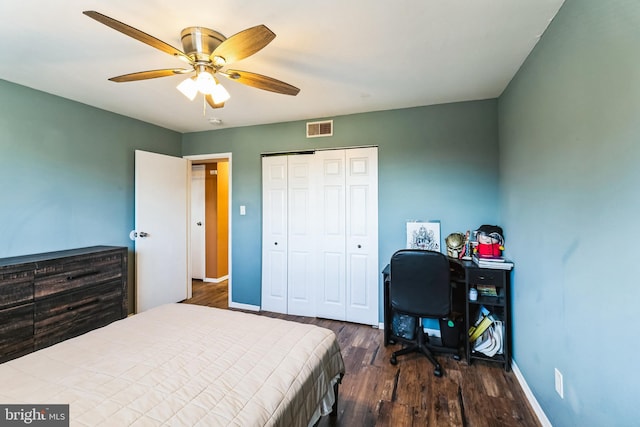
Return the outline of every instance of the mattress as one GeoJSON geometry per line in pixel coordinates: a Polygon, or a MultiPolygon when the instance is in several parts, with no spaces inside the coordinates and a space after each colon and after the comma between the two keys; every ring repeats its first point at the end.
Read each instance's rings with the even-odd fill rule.
{"type": "Polygon", "coordinates": [[[335,334],[325,328],[250,314],[187,304],[170,304],[155,308],[36,352],[0,365],[0,401],[4,404],[69,404],[72,426],[301,426],[311,425],[322,415],[329,413],[335,398],[333,386],[344,372],[344,365],[335,334]]]}

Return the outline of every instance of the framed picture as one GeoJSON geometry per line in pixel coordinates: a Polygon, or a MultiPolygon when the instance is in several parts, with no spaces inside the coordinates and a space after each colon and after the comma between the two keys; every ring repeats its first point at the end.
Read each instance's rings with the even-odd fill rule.
{"type": "Polygon", "coordinates": [[[434,221],[422,222],[424,221],[411,221],[406,223],[407,235],[407,249],[417,249],[437,251],[439,252],[441,247],[440,242],[440,222],[434,221]]]}

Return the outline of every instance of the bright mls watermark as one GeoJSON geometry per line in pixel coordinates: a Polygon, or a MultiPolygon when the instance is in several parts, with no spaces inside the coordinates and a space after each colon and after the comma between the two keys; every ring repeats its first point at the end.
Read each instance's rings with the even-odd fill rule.
{"type": "Polygon", "coordinates": [[[4,405],[0,404],[0,427],[30,426],[49,427],[69,427],[69,404],[58,404],[46,405],[18,404],[4,405]]]}

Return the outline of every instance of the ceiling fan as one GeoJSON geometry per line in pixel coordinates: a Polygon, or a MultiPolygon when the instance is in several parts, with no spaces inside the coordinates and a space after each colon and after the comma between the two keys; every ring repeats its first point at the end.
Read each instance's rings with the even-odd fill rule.
{"type": "Polygon", "coordinates": [[[110,78],[113,82],[126,82],[185,74],[196,72],[176,87],[192,101],[199,92],[203,94],[208,104],[213,108],[222,108],[230,96],[226,90],[218,81],[216,74],[249,86],[277,93],[296,96],[300,89],[282,81],[252,72],[230,69],[223,70],[226,66],[256,53],[267,45],[275,38],[275,34],[263,24],[246,29],[228,38],[216,31],[202,27],[187,27],[181,31],[182,51],[142,31],[95,11],[84,11],[83,13],[99,22],[148,45],[178,58],[190,65],[186,68],[174,68],[144,71],[127,74],[110,78]]]}

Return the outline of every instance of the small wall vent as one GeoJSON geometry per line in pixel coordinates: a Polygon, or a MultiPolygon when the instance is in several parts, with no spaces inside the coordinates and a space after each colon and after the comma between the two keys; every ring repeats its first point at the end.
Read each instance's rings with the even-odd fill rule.
{"type": "Polygon", "coordinates": [[[306,134],[307,138],[333,136],[333,123],[332,119],[327,121],[311,122],[307,122],[306,130],[306,134]]]}

